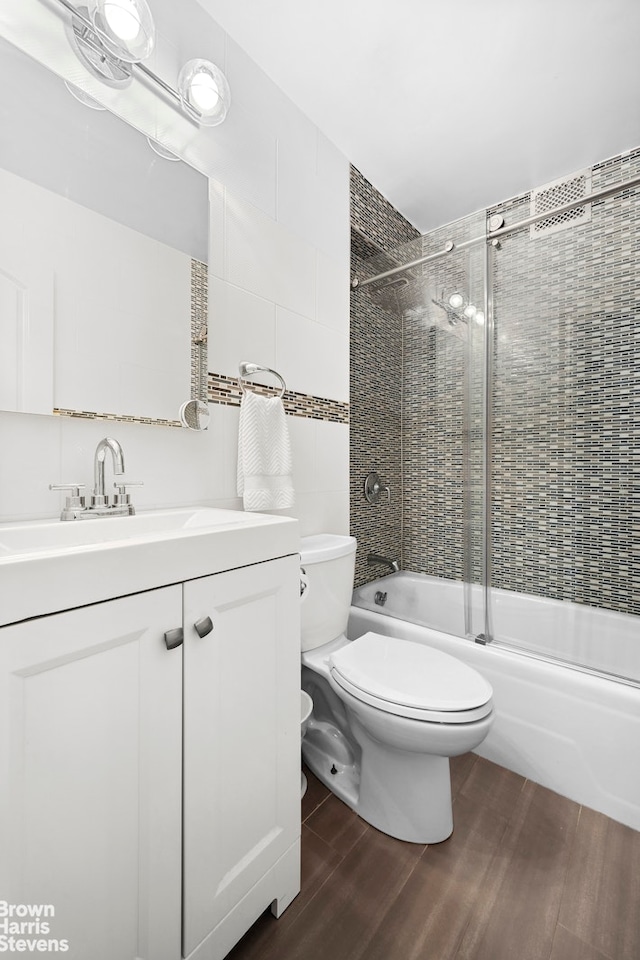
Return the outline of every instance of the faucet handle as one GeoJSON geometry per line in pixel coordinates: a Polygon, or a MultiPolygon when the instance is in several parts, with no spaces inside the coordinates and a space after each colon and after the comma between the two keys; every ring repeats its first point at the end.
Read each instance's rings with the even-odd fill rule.
{"type": "Polygon", "coordinates": [[[85,489],[85,484],[79,483],[68,483],[66,484],[49,484],[49,489],[53,491],[56,490],[69,490],[70,494],[66,499],[66,508],[79,507],[84,506],[84,497],[80,495],[80,490],[85,489]]]}
{"type": "Polygon", "coordinates": [[[134,511],[131,501],[130,495],[127,491],[127,487],[144,485],[144,481],[129,480],[128,481],[114,482],[114,487],[117,491],[113,498],[113,506],[128,506],[132,515],[134,511]]]}
{"type": "Polygon", "coordinates": [[[85,507],[85,497],[80,495],[80,490],[85,489],[85,484],[79,483],[69,483],[67,484],[49,484],[49,490],[69,490],[70,494],[66,498],[64,507],[61,516],[61,520],[74,519],[73,512],[84,511],[85,507]]]}

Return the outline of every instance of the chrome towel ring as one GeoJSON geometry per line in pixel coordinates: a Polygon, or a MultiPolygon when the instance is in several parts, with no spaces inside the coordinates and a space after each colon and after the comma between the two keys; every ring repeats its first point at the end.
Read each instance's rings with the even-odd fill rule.
{"type": "Polygon", "coordinates": [[[241,362],[239,365],[239,381],[241,389],[244,394],[247,391],[249,384],[245,382],[246,378],[260,372],[268,373],[277,378],[281,386],[279,397],[281,400],[286,391],[286,383],[283,377],[277,371],[265,366],[251,362],[241,362]]]}

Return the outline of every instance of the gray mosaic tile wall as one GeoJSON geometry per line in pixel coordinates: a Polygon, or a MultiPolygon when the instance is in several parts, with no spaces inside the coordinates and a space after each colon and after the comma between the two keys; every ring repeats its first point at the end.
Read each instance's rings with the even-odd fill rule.
{"type": "MultiPolygon", "coordinates": [[[[401,560],[402,475],[401,466],[401,412],[402,322],[400,316],[382,307],[364,288],[351,294],[350,408],[350,501],[351,531],[358,541],[355,581],[357,586],[384,574],[384,568],[367,566],[366,555],[371,552],[401,560]],[[381,500],[375,505],[368,504],[363,495],[364,478],[372,470],[377,471],[391,490],[391,501],[381,500]]],[[[380,253],[415,237],[419,234],[358,171],[351,169],[352,276],[362,276],[365,262],[370,274],[375,273],[378,261],[382,271],[390,264],[380,253]],[[373,265],[369,262],[373,256],[379,257],[373,265]]]]}
{"type": "MultiPolygon", "coordinates": [[[[403,557],[405,569],[446,578],[479,580],[481,571],[483,486],[482,481],[482,327],[445,311],[450,295],[457,293],[484,310],[484,242],[472,248],[447,255],[416,270],[400,294],[404,320],[403,351],[403,557]]],[[[484,217],[481,213],[433,231],[412,246],[408,260],[441,251],[449,239],[458,244],[484,234],[484,217]]]]}
{"type": "MultiPolygon", "coordinates": [[[[492,583],[508,589],[574,601],[626,613],[640,614],[640,351],[640,188],[591,204],[591,221],[576,223],[561,232],[531,238],[527,229],[505,238],[493,256],[492,271],[495,306],[492,487],[492,583]]],[[[591,192],[640,174],[640,149],[593,167],[591,192]]],[[[524,195],[496,208],[510,225],[529,215],[529,196],[524,195]]]]}
{"type": "MultiPolygon", "coordinates": [[[[640,189],[592,204],[590,221],[573,221],[566,230],[531,237],[528,227],[505,238],[492,254],[490,277],[494,298],[494,388],[491,400],[492,584],[508,589],[640,615],[640,418],[637,411],[640,394],[640,189]]],[[[352,529],[364,548],[401,555],[404,568],[433,575],[478,580],[481,572],[483,483],[482,326],[452,326],[434,300],[444,301],[456,289],[478,305],[482,298],[484,243],[466,253],[455,253],[412,272],[408,282],[376,292],[370,286],[353,295],[352,336],[352,529]],[[366,469],[376,467],[392,485],[393,504],[370,508],[362,498],[361,485],[366,469]],[[395,496],[395,483],[402,484],[402,503],[395,496]],[[397,387],[399,351],[402,386],[397,387]]],[[[485,216],[499,211],[510,225],[530,215],[528,193],[394,249],[390,238],[398,235],[398,224],[389,205],[354,172],[354,274],[365,276],[442,248],[446,240],[460,241],[483,233],[485,216]],[[386,251],[367,261],[375,249],[362,236],[386,251]]],[[[640,149],[596,165],[592,171],[592,192],[640,173],[640,149]]],[[[357,583],[373,579],[379,571],[365,567],[359,554],[357,583]]]]}

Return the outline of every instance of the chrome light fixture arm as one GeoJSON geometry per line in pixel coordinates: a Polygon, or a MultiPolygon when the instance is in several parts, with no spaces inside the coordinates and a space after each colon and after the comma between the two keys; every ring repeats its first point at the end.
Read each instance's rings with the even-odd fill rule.
{"type": "MultiPolygon", "coordinates": [[[[128,52],[126,41],[122,40],[122,50],[107,37],[97,21],[95,10],[92,15],[87,6],[76,6],[68,0],[57,0],[58,4],[71,14],[71,41],[77,56],[88,70],[103,82],[111,86],[122,87],[129,83],[134,71],[138,71],[142,78],[156,87],[166,96],[173,106],[177,106],[188,120],[199,126],[215,126],[224,120],[230,107],[230,90],[224,74],[209,60],[191,60],[179,71],[178,90],[140,61],[152,50],[154,31],[153,22],[145,0],[138,0],[148,14],[148,28],[151,38],[144,51],[128,52]]],[[[101,0],[86,0],[91,6],[99,7],[101,0]]]]}

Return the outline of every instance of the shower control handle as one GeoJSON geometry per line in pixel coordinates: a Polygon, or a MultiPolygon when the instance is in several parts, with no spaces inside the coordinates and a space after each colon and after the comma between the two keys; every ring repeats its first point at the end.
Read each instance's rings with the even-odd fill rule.
{"type": "Polygon", "coordinates": [[[383,492],[386,493],[386,498],[389,504],[391,500],[390,489],[389,485],[384,485],[378,473],[374,471],[368,474],[364,482],[364,496],[368,503],[373,504],[378,502],[383,492]]]}

